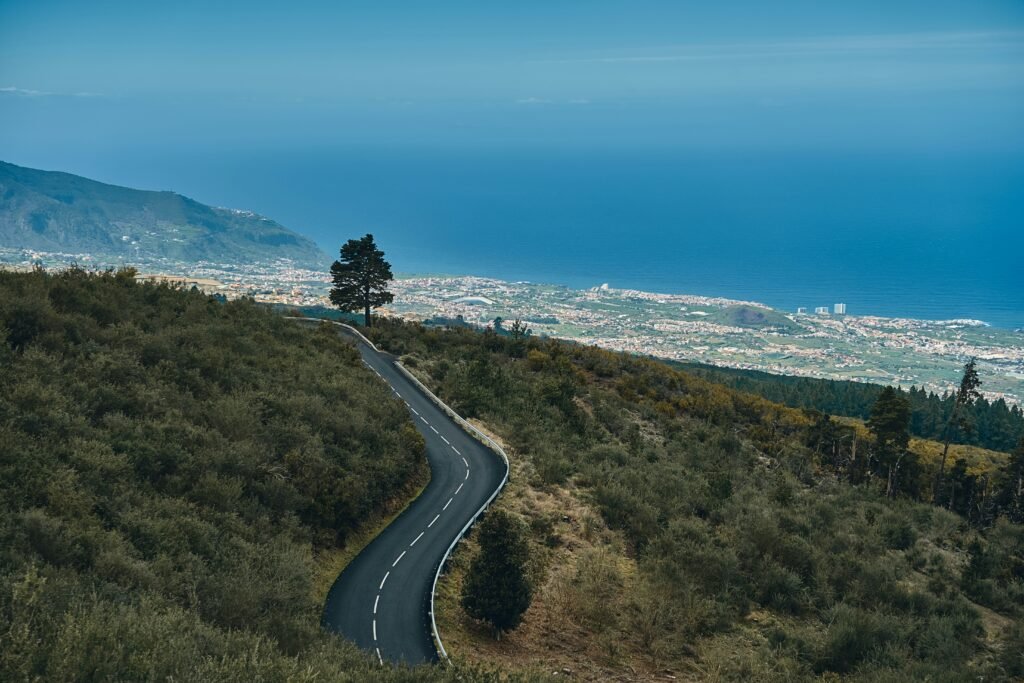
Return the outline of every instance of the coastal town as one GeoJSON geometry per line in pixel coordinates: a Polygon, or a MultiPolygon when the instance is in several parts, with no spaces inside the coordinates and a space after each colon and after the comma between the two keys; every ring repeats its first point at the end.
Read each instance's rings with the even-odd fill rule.
{"type": "Polygon", "coordinates": [[[941,394],[954,388],[965,361],[974,356],[985,379],[984,392],[988,399],[1020,403],[1024,395],[1024,333],[990,327],[976,320],[931,321],[842,314],[783,314],[755,302],[692,295],[662,294],[600,286],[580,291],[566,287],[472,277],[411,277],[395,281],[396,299],[389,312],[413,320],[463,321],[476,325],[492,325],[495,318],[521,318],[529,324],[532,332],[637,354],[782,374],[922,387],[941,394]],[[764,322],[749,323],[740,313],[751,310],[766,313],[764,322]]]}
{"type": "MultiPolygon", "coordinates": [[[[1020,404],[1024,398],[1024,331],[994,328],[975,320],[932,321],[839,313],[824,308],[812,314],[776,311],[756,302],[692,295],[655,293],[612,287],[604,283],[582,291],[562,286],[467,276],[401,276],[393,282],[394,302],[380,313],[430,324],[492,326],[496,318],[525,320],[534,335],[550,336],[642,355],[782,374],[921,387],[941,394],[954,388],[965,360],[976,357],[984,380],[983,393],[989,399],[1020,404]]],[[[161,259],[144,259],[135,266],[140,278],[174,282],[232,299],[246,296],[262,302],[308,308],[327,306],[330,281],[327,272],[299,268],[286,261],[246,265],[222,263],[185,264],[161,259]]],[[[33,253],[0,250],[0,267],[22,269],[33,267],[60,268],[74,263],[89,269],[112,265],[85,255],[33,253]]]]}

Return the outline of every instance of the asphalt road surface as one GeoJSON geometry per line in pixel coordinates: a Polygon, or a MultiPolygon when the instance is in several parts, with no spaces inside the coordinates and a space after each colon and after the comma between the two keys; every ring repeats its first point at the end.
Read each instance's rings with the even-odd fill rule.
{"type": "Polygon", "coordinates": [[[412,420],[424,438],[432,477],[424,492],[350,563],[330,590],[323,615],[323,625],[373,653],[381,661],[413,664],[437,661],[438,657],[431,634],[430,597],[435,572],[449,545],[500,484],[506,470],[502,458],[465,432],[394,366],[394,358],[375,351],[360,340],[355,340],[364,362],[390,386],[395,396],[407,404],[412,420]]]}

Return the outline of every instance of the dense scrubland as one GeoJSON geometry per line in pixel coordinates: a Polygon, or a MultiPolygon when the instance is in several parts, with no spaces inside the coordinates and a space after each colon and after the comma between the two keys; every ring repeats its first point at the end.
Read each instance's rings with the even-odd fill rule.
{"type": "MultiPolygon", "coordinates": [[[[491,629],[478,629],[453,598],[440,605],[458,661],[527,669],[533,664],[595,678],[672,676],[713,680],[1009,680],[1024,676],[1024,533],[1020,521],[1024,449],[962,471],[953,504],[934,506],[929,499],[933,444],[917,442],[895,488],[887,486],[886,462],[865,428],[728,389],[655,361],[547,340],[467,331],[441,331],[384,321],[371,333],[468,417],[481,422],[509,444],[515,475],[500,505],[528,524],[534,601],[521,626],[494,647],[491,629]]],[[[314,586],[318,555],[335,550],[408,498],[425,479],[423,447],[402,408],[331,329],[305,330],[248,301],[220,303],[197,292],[135,282],[130,271],[96,274],[75,271],[0,275],[0,680],[476,680],[496,677],[477,668],[383,669],[340,639],[321,632],[314,586]]],[[[476,545],[473,539],[456,557],[442,592],[455,597],[476,545]]]]}
{"type": "Polygon", "coordinates": [[[462,611],[455,597],[473,552],[471,544],[456,556],[440,608],[456,658],[516,665],[537,660],[593,678],[678,676],[714,680],[806,680],[839,676],[853,680],[1010,680],[1024,675],[1024,528],[1020,524],[1020,478],[1024,465],[1024,448],[971,479],[988,493],[963,506],[929,504],[934,461],[910,452],[891,491],[884,455],[866,432],[820,413],[793,409],[717,385],[656,361],[553,341],[462,330],[426,330],[415,325],[383,322],[373,333],[376,342],[398,354],[461,414],[484,423],[509,445],[514,477],[500,504],[529,522],[536,598],[521,627],[497,644],[462,611]]]}
{"type": "Polygon", "coordinates": [[[385,513],[392,501],[405,499],[427,475],[423,446],[402,405],[360,364],[357,353],[332,330],[305,330],[246,300],[223,304],[196,292],[134,282],[131,271],[95,274],[76,271],[0,275],[0,680],[265,680],[451,680],[464,673],[434,667],[410,671],[381,667],[343,640],[321,631],[313,587],[317,553],[344,545],[355,529],[385,513]]]}

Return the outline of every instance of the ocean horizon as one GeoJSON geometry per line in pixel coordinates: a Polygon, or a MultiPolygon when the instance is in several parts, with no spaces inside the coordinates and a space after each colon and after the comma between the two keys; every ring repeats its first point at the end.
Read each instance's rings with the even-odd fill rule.
{"type": "MultiPolygon", "coordinates": [[[[399,273],[448,273],[555,284],[582,289],[606,283],[615,288],[757,301],[784,311],[846,303],[849,314],[938,320],[970,318],[1008,329],[1024,328],[1024,191],[1024,156],[1020,153],[924,153],[684,150],[462,149],[351,147],[305,151],[220,150],[185,154],[167,148],[108,158],[79,158],[59,169],[129,186],[173,190],[209,204],[256,211],[314,239],[332,257],[346,239],[372,232],[399,273]]],[[[45,160],[10,159],[14,163],[52,168],[45,160]]]]}

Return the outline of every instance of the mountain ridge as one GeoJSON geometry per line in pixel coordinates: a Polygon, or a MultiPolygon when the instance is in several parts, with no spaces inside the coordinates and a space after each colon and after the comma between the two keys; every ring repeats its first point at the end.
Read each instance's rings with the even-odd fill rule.
{"type": "Polygon", "coordinates": [[[38,170],[0,161],[0,247],[67,253],[85,252],[98,257],[164,258],[181,261],[222,261],[234,263],[248,263],[285,259],[300,265],[322,267],[329,259],[312,240],[283,226],[272,219],[251,211],[210,206],[172,191],[143,190],[105,183],[65,172],[38,170]]]}

